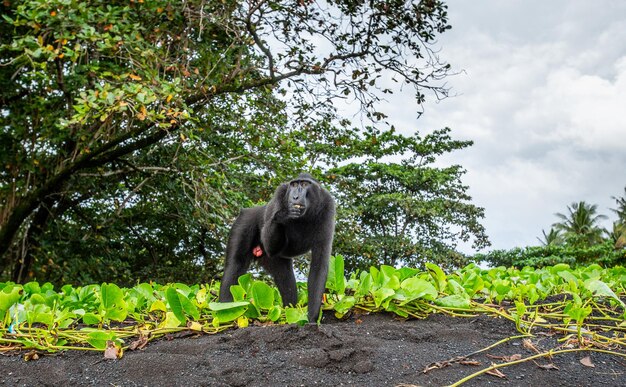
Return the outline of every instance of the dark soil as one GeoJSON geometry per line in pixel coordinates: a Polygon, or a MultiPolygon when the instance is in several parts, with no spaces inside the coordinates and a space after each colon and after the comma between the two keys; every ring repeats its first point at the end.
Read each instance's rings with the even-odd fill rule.
{"type": "MultiPolygon", "coordinates": [[[[104,360],[102,353],[77,351],[41,356],[38,360],[24,361],[23,355],[0,356],[0,384],[31,386],[57,385],[148,386],[329,386],[353,385],[362,386],[394,386],[402,384],[443,386],[453,383],[500,360],[486,356],[533,355],[533,351],[524,346],[521,339],[515,339],[469,358],[481,365],[464,365],[457,362],[423,373],[426,367],[480,350],[504,338],[519,334],[511,321],[485,316],[466,318],[454,318],[435,314],[424,320],[401,321],[389,315],[378,314],[367,316],[354,316],[343,322],[326,315],[321,326],[310,325],[301,327],[291,325],[255,327],[228,331],[220,334],[196,336],[151,342],[144,350],[126,352],[121,360],[104,360]]],[[[626,386],[626,359],[590,351],[554,356],[552,360],[545,358],[499,369],[506,375],[505,379],[483,374],[463,384],[469,386],[499,385],[514,386],[626,386]],[[590,356],[593,368],[581,364],[580,359],[590,356]],[[553,364],[555,369],[544,369],[539,366],[553,364]]],[[[540,351],[558,347],[557,336],[538,335],[530,340],[540,351]]]]}

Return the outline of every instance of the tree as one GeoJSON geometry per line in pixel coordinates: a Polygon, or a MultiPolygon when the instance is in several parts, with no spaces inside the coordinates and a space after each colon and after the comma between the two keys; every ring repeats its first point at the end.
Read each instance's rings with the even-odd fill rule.
{"type": "Polygon", "coordinates": [[[485,262],[492,266],[504,266],[509,267],[514,266],[520,268],[527,266],[537,268],[548,266],[552,266],[563,263],[573,266],[588,266],[592,264],[598,264],[602,266],[607,267],[622,265],[626,262],[626,250],[616,250],[611,242],[606,241],[592,246],[574,246],[566,244],[541,246],[533,246],[521,248],[519,246],[509,250],[492,250],[485,254],[477,254],[471,259],[476,262],[485,262]]]}
{"type": "Polygon", "coordinates": [[[384,83],[386,74],[415,87],[417,104],[422,104],[429,89],[439,97],[447,92],[440,82],[449,70],[430,47],[437,35],[448,29],[446,7],[441,1],[333,1],[326,3],[258,1],[253,2],[208,0],[131,2],[43,0],[2,2],[0,67],[0,266],[5,277],[10,269],[19,282],[38,274],[65,271],[66,279],[78,274],[108,279],[149,266],[154,275],[168,262],[182,259],[192,267],[199,260],[210,266],[203,256],[215,258],[223,246],[225,228],[237,207],[254,201],[299,166],[307,164],[298,131],[317,117],[337,120],[332,100],[352,96],[372,120],[384,117],[375,107],[381,92],[391,92],[384,83]],[[109,263],[95,272],[98,260],[109,263]]]}
{"type": "Polygon", "coordinates": [[[615,249],[618,250],[622,249],[626,247],[626,224],[619,222],[613,222],[612,229],[613,230],[607,231],[608,239],[612,242],[615,249]]]}
{"type": "Polygon", "coordinates": [[[469,146],[472,142],[452,140],[448,128],[436,131],[423,137],[419,135],[405,136],[395,133],[394,129],[383,131],[370,128],[358,138],[343,146],[352,148],[352,152],[358,159],[327,171],[336,189],[336,195],[339,202],[335,251],[347,257],[346,264],[349,270],[383,264],[395,266],[400,264],[418,266],[427,261],[442,263],[448,266],[459,266],[465,263],[456,249],[458,243],[473,241],[473,248],[482,248],[489,245],[485,231],[479,221],[484,215],[484,210],[470,203],[471,198],[466,192],[468,187],[462,184],[461,178],[465,171],[459,166],[439,167],[434,165],[438,156],[469,146]]]}
{"type": "Polygon", "coordinates": [[[555,230],[563,232],[563,236],[568,244],[579,247],[589,246],[603,242],[602,235],[604,231],[598,224],[600,221],[607,218],[605,215],[597,214],[597,205],[591,205],[583,201],[571,203],[573,204],[567,207],[568,213],[566,214],[558,213],[554,214],[562,221],[557,223],[553,224],[555,230]]]}
{"type": "Polygon", "coordinates": [[[555,245],[559,245],[563,243],[563,238],[559,230],[556,230],[553,226],[547,234],[546,234],[545,230],[542,230],[543,238],[544,239],[537,238],[542,245],[545,246],[555,245]]]}
{"type": "Polygon", "coordinates": [[[621,223],[626,223],[626,186],[624,189],[625,193],[623,197],[619,197],[613,196],[612,197],[616,202],[617,208],[611,210],[616,213],[618,217],[618,221],[621,223]]]}
{"type": "MultiPolygon", "coordinates": [[[[608,233],[609,239],[613,242],[616,249],[621,249],[626,247],[626,194],[622,197],[612,197],[616,202],[617,208],[611,210],[616,213],[618,217],[617,221],[613,222],[613,226],[612,230],[608,233]]],[[[626,186],[625,191],[626,193],[626,186]]]]}

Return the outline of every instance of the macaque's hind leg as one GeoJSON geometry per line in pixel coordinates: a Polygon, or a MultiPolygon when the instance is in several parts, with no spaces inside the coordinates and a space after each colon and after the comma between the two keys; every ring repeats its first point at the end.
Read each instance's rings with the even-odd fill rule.
{"type": "Polygon", "coordinates": [[[242,254],[241,256],[233,257],[229,262],[227,261],[223,277],[221,282],[219,300],[221,302],[232,302],[233,298],[230,291],[230,287],[237,284],[239,276],[246,274],[252,261],[251,251],[247,254],[242,254]]]}
{"type": "Polygon", "coordinates": [[[261,262],[263,266],[272,276],[281,296],[284,306],[293,305],[297,305],[297,292],[296,283],[292,261],[291,259],[276,257],[267,257],[267,259],[263,259],[261,262]]]}
{"type": "Polygon", "coordinates": [[[312,251],[312,256],[310,270],[308,278],[308,317],[309,323],[316,323],[320,314],[323,296],[328,272],[330,249],[330,243],[332,243],[332,236],[328,244],[325,248],[316,247],[312,251]]]}
{"type": "Polygon", "coordinates": [[[230,302],[234,300],[230,291],[230,286],[238,284],[238,278],[247,272],[254,257],[254,248],[260,244],[260,234],[257,213],[259,210],[255,208],[242,211],[233,225],[230,233],[227,247],[224,274],[221,282],[219,300],[222,302],[230,302]]]}

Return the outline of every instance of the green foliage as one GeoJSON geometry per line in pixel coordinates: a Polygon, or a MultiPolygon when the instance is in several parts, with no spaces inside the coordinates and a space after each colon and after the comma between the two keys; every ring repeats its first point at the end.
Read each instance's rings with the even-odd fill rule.
{"type": "Polygon", "coordinates": [[[200,318],[198,309],[188,298],[188,292],[181,289],[171,286],[166,289],[165,296],[170,309],[179,322],[183,323],[187,321],[187,316],[196,320],[200,318]]]}
{"type": "Polygon", "coordinates": [[[274,289],[269,286],[263,282],[255,281],[252,285],[250,290],[251,300],[252,304],[256,307],[259,314],[263,310],[267,310],[271,309],[274,305],[275,300],[274,297],[274,289]]]}
{"type": "Polygon", "coordinates": [[[308,321],[307,313],[306,309],[298,307],[294,307],[292,308],[287,308],[285,311],[285,319],[287,323],[292,324],[305,325],[308,321]]]}
{"type": "Polygon", "coordinates": [[[611,197],[615,200],[617,207],[611,210],[618,216],[617,221],[613,222],[613,228],[608,232],[608,239],[612,241],[616,249],[622,249],[626,247],[626,194],[622,197],[611,197]]]}
{"type": "Polygon", "coordinates": [[[240,317],[245,313],[249,306],[251,302],[243,301],[238,302],[218,303],[216,302],[208,304],[210,310],[213,311],[213,319],[214,325],[217,325],[230,322],[240,317]]]}
{"type": "Polygon", "coordinates": [[[546,246],[551,245],[559,245],[564,243],[565,242],[559,230],[554,229],[556,228],[551,228],[547,234],[546,234],[545,230],[542,230],[543,238],[542,240],[538,238],[542,245],[546,246]]]}
{"type": "Polygon", "coordinates": [[[612,196],[616,203],[617,207],[611,210],[618,216],[618,222],[622,223],[626,223],[626,186],[624,189],[624,196],[620,197],[612,196]]]}
{"type": "Polygon", "coordinates": [[[618,221],[614,221],[612,230],[606,230],[600,227],[598,222],[608,217],[597,214],[597,206],[589,204],[583,201],[575,203],[567,207],[568,214],[555,214],[562,221],[554,224],[548,233],[543,231],[543,239],[539,239],[543,247],[516,248],[509,251],[500,250],[491,252],[485,255],[477,255],[475,259],[484,260],[495,265],[533,266],[538,267],[560,263],[566,263],[576,265],[592,263],[599,263],[605,265],[625,264],[626,260],[626,228],[623,223],[624,203],[626,199],[614,197],[618,208],[612,210],[618,215],[618,221]]]}
{"type": "Polygon", "coordinates": [[[613,245],[616,250],[624,249],[626,246],[626,223],[622,223],[618,221],[613,223],[612,231],[607,232],[608,236],[608,241],[610,241],[613,245]]]}
{"type": "Polygon", "coordinates": [[[591,205],[583,201],[576,203],[572,203],[572,205],[567,207],[568,214],[557,213],[556,215],[561,221],[553,225],[554,229],[563,233],[564,242],[572,246],[579,247],[587,247],[603,242],[602,235],[604,231],[598,224],[599,221],[606,218],[606,216],[597,214],[597,205],[591,205]]]}
{"type": "Polygon", "coordinates": [[[385,73],[415,87],[417,104],[422,104],[427,90],[446,96],[442,81],[450,67],[433,59],[431,43],[448,28],[446,5],[437,1],[389,5],[387,1],[314,3],[266,1],[251,7],[248,2],[212,0],[123,2],[51,0],[22,0],[0,3],[0,106],[0,278],[26,282],[33,279],[61,284],[114,282],[128,286],[142,280],[204,282],[219,274],[228,226],[239,209],[268,199],[278,183],[305,167],[319,173],[314,164],[321,158],[317,144],[343,138],[354,132],[337,113],[332,102],[338,98],[353,98],[374,122],[385,115],[375,109],[381,94],[394,91],[384,88],[385,73]],[[324,132],[323,138],[308,135],[324,132]]]}
{"type": "Polygon", "coordinates": [[[4,317],[9,309],[14,305],[20,300],[20,287],[9,284],[2,284],[2,288],[0,292],[0,317],[4,317]]]}
{"type": "Polygon", "coordinates": [[[346,281],[344,275],[344,266],[345,262],[343,256],[339,255],[330,257],[329,268],[326,284],[326,288],[337,294],[344,294],[346,285],[346,281]]]}
{"type": "Polygon", "coordinates": [[[122,291],[116,284],[102,284],[101,289],[101,308],[99,309],[99,313],[104,321],[110,320],[113,321],[124,321],[127,315],[126,304],[124,300],[124,296],[122,291]]]}
{"type": "MultiPolygon", "coordinates": [[[[281,323],[303,324],[307,322],[306,306],[300,305],[282,309],[276,289],[247,275],[241,277],[238,286],[243,291],[242,300],[228,303],[215,302],[218,284],[188,286],[180,283],[165,285],[143,283],[130,288],[120,288],[112,284],[92,285],[81,287],[64,286],[61,291],[55,292],[51,285],[0,283],[0,342],[7,348],[23,347],[51,351],[81,348],[76,345],[89,345],[96,350],[105,350],[111,341],[122,349],[128,348],[128,342],[139,334],[145,339],[187,329],[203,332],[216,332],[233,326],[246,327],[252,319],[264,324],[281,323]],[[85,328],[74,328],[81,318],[85,328]]],[[[372,312],[385,311],[404,317],[424,317],[435,312],[457,315],[490,314],[512,320],[520,331],[528,334],[534,325],[554,328],[558,331],[577,332],[580,341],[582,330],[589,319],[594,319],[594,326],[612,332],[626,317],[626,306],[621,299],[626,295],[626,269],[619,266],[607,269],[594,264],[574,269],[565,264],[535,269],[528,267],[521,269],[500,267],[484,270],[472,264],[448,274],[430,263],[426,272],[408,268],[396,269],[389,266],[371,267],[369,271],[353,273],[345,283],[344,292],[328,291],[323,309],[334,311],[339,319],[356,309],[372,312]],[[547,324],[544,315],[557,322],[547,324]],[[604,322],[615,322],[615,326],[599,324],[604,322]],[[571,323],[576,323],[576,331],[572,330],[571,323]],[[595,310],[598,317],[591,317],[595,310]]],[[[598,329],[596,339],[608,340],[617,345],[623,345],[598,329]]],[[[343,259],[338,256],[333,259],[337,270],[343,259]]],[[[344,277],[342,271],[336,278],[344,277]]]]}
{"type": "Polygon", "coordinates": [[[401,265],[419,266],[428,261],[458,268],[466,263],[461,255],[455,252],[457,243],[472,241],[475,248],[482,248],[489,245],[484,229],[478,221],[484,217],[484,210],[470,203],[471,198],[467,193],[467,186],[462,184],[461,178],[465,171],[459,166],[442,167],[435,165],[438,156],[470,146],[472,142],[453,140],[448,129],[439,130],[422,137],[418,134],[411,136],[398,135],[394,130],[381,131],[371,128],[342,147],[359,159],[332,169],[328,172],[339,200],[335,251],[347,258],[348,270],[383,264],[393,266],[401,265]]]}
{"type": "Polygon", "coordinates": [[[484,254],[475,254],[472,259],[477,262],[483,261],[492,266],[538,267],[551,266],[560,263],[565,263],[574,266],[595,263],[605,266],[622,265],[626,264],[626,250],[622,249],[615,250],[613,242],[608,241],[601,244],[585,247],[577,247],[569,245],[556,245],[552,244],[544,246],[529,247],[521,248],[514,248],[510,250],[494,250],[484,254]]]}

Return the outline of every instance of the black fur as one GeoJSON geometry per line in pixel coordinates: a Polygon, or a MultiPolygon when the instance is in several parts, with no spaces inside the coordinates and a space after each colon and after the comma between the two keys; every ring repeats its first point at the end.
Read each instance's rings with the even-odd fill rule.
{"type": "Polygon", "coordinates": [[[291,259],[311,251],[311,262],[308,280],[308,322],[316,322],[319,316],[327,276],[335,223],[335,203],[329,192],[321,187],[309,174],[302,173],[295,179],[278,187],[269,203],[263,206],[243,209],[232,226],[226,252],[225,268],[220,290],[220,301],[225,302],[233,301],[230,286],[236,284],[238,277],[246,273],[251,263],[255,258],[271,274],[280,292],[284,305],[295,305],[297,301],[296,283],[291,259]],[[262,248],[262,255],[257,258],[253,252],[258,245],[262,248]]]}

